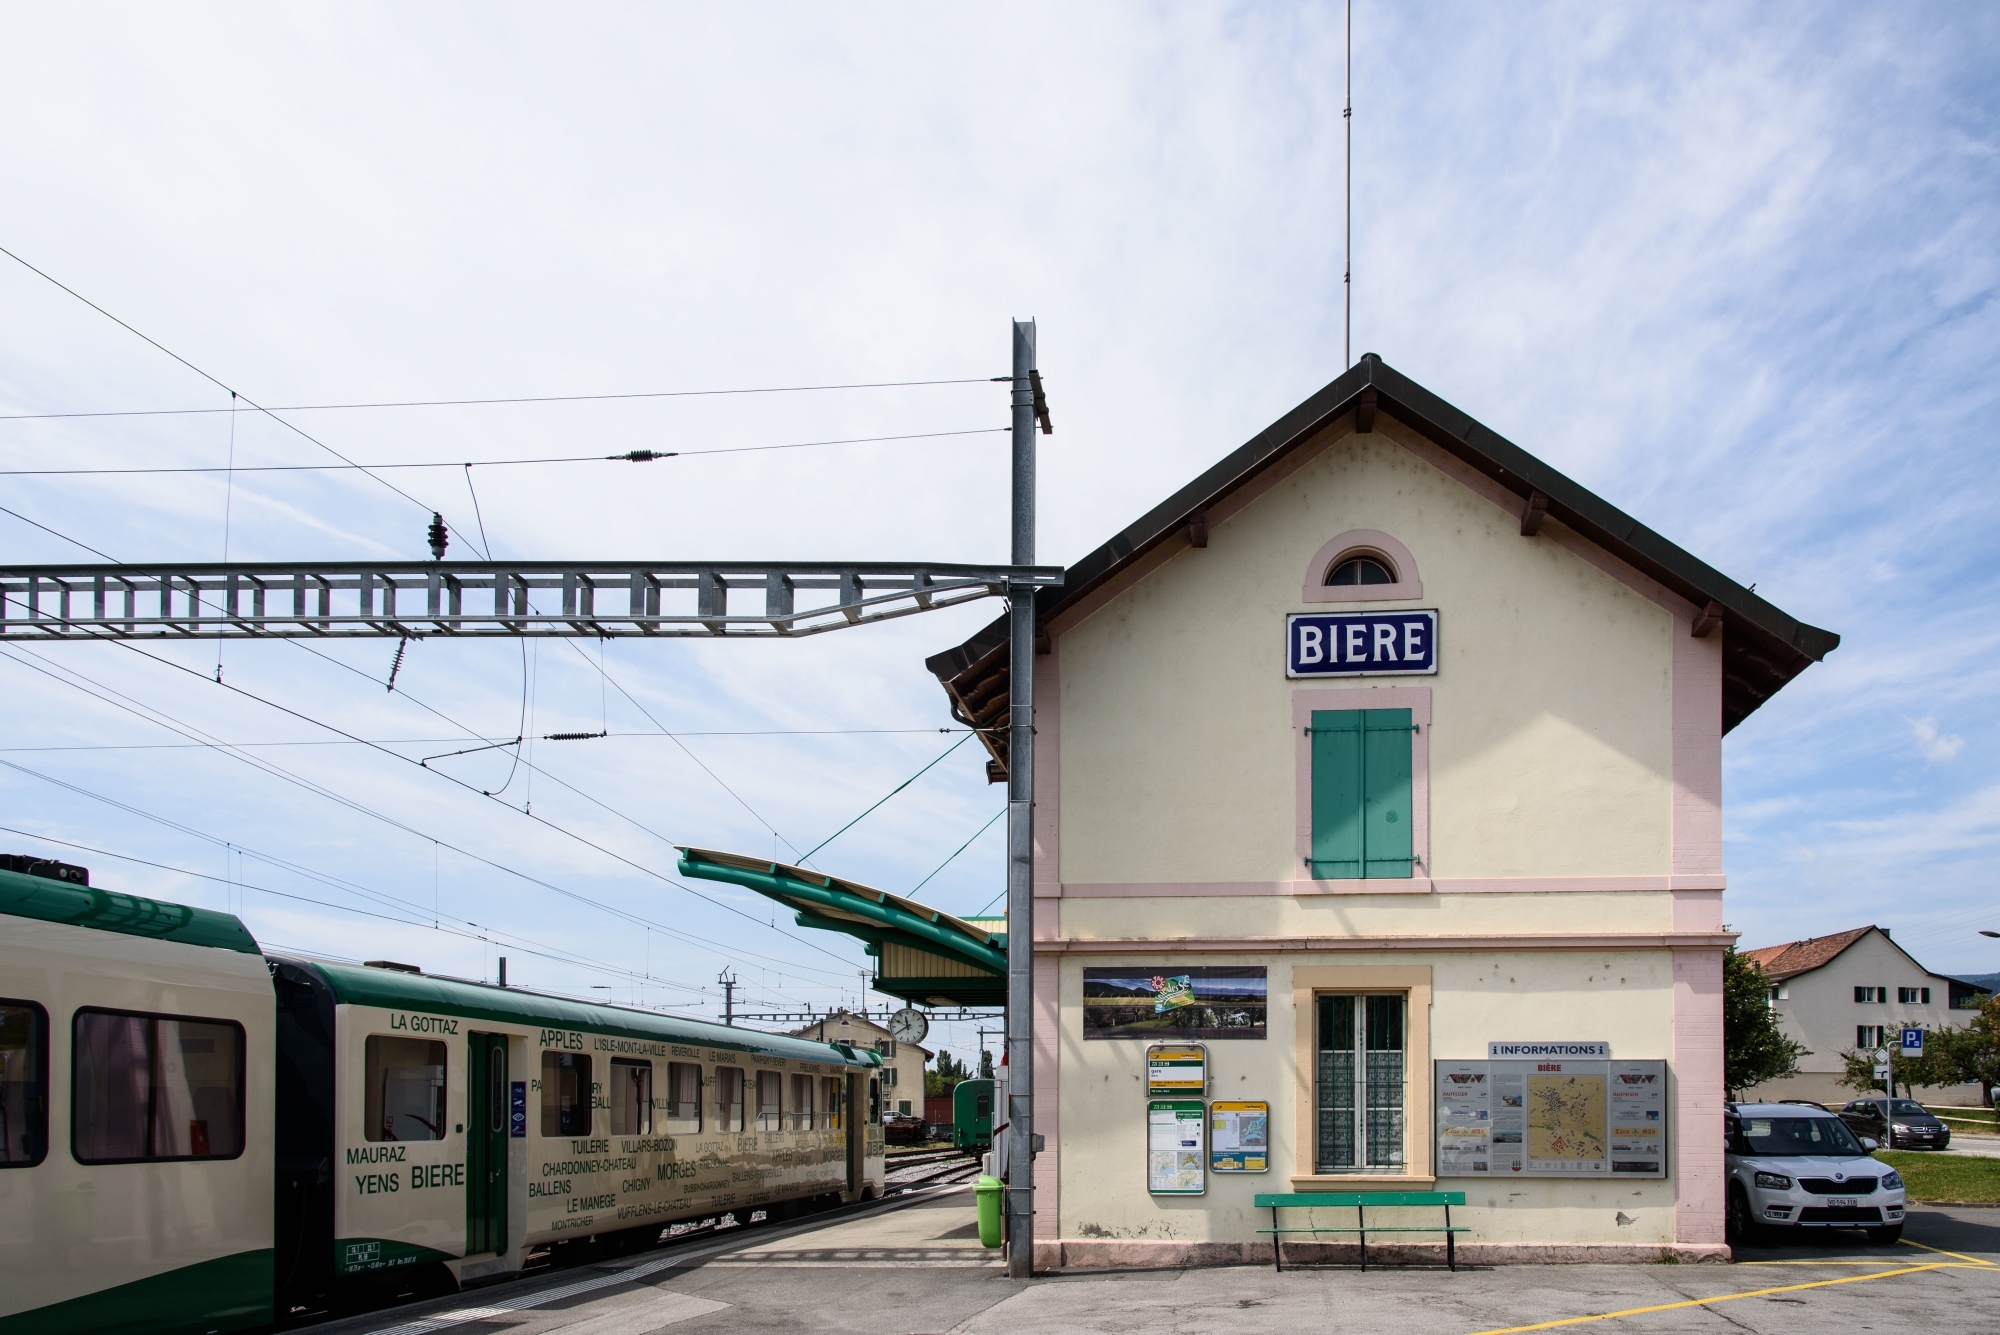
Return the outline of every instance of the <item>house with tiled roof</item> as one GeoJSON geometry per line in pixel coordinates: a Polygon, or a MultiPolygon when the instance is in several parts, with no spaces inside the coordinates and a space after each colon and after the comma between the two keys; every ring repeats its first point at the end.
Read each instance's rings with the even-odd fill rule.
{"type": "MultiPolygon", "coordinates": [[[[1889,929],[1871,925],[1742,952],[1761,967],[1771,985],[1771,1004],[1786,1035],[1810,1049],[1798,1074],[1743,1093],[1758,1099],[1804,1098],[1836,1106],[1855,1097],[1857,1092],[1842,1084],[1846,1052],[1897,1043],[1902,1027],[1936,1028],[1963,1025],[1974,1015],[1979,991],[1967,983],[1929,971],[1893,940],[1889,929]]],[[[1919,1091],[1930,1102],[1978,1104],[1979,1086],[1971,1085],[1919,1091]]]]}

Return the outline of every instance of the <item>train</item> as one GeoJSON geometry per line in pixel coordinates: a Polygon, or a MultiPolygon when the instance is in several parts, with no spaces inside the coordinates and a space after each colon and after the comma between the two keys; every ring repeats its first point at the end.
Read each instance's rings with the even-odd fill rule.
{"type": "Polygon", "coordinates": [[[673,1223],[772,1216],[880,1197],[885,1186],[879,1053],[427,973],[387,961],[354,965],[266,952],[236,916],[92,887],[85,868],[9,857],[29,871],[0,870],[0,1273],[0,1335],[207,1334],[264,1328],[299,1312],[360,1310],[406,1294],[432,1295],[520,1271],[529,1259],[597,1257],[654,1245],[673,1223]]]}
{"type": "Polygon", "coordinates": [[[960,1081],[952,1090],[952,1138],[955,1147],[977,1157],[992,1147],[992,1130],[996,1081],[990,1078],[974,1078],[960,1081]]]}

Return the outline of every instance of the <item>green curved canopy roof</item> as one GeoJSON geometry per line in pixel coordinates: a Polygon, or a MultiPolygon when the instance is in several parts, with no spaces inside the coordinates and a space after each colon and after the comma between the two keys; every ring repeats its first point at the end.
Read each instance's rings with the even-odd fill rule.
{"type": "Polygon", "coordinates": [[[881,890],[805,868],[711,850],[682,847],[679,868],[684,875],[738,885],[788,906],[801,926],[844,933],[864,941],[877,962],[876,990],[927,1004],[991,1005],[1003,1001],[1007,965],[1006,934],[881,890]]]}

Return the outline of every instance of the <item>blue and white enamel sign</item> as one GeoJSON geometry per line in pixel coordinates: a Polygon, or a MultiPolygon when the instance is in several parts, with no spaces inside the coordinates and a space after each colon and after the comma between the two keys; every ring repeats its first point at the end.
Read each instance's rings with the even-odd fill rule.
{"type": "Polygon", "coordinates": [[[1923,1055],[1924,1041],[1924,1029],[1906,1027],[1901,1030],[1901,1054],[1907,1058],[1918,1058],[1923,1055]]]}
{"type": "Polygon", "coordinates": [[[1434,674],[1437,670],[1438,612],[1434,609],[1337,614],[1295,613],[1287,616],[1287,676],[1292,677],[1434,674]]]}

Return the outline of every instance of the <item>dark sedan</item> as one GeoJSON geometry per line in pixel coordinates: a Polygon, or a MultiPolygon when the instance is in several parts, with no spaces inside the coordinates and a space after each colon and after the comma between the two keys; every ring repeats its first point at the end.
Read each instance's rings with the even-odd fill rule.
{"type": "Polygon", "coordinates": [[[1879,1097],[1851,1101],[1840,1110],[1841,1119],[1858,1135],[1872,1138],[1887,1148],[1891,1143],[1890,1129],[1893,1124],[1893,1146],[1900,1149],[1945,1149],[1950,1141],[1950,1128],[1915,1101],[1908,1099],[1879,1097]]]}

